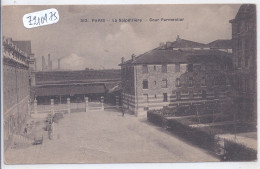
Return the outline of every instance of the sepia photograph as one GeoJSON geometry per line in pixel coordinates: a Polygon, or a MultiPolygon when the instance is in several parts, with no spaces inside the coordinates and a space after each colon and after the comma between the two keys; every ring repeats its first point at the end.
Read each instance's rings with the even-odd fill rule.
{"type": "Polygon", "coordinates": [[[257,19],[256,4],[168,4],[88,5],[2,5],[2,40],[1,61],[2,83],[1,88],[2,98],[1,103],[2,111],[2,160],[5,165],[30,164],[91,164],[136,163],[237,162],[257,162],[258,145],[257,130],[257,19]]]}

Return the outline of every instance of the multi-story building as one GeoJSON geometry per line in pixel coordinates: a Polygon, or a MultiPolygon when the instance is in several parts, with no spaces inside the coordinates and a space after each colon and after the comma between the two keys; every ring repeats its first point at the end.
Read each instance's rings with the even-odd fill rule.
{"type": "Polygon", "coordinates": [[[230,89],[231,83],[228,73],[232,68],[232,57],[231,53],[225,52],[220,49],[211,49],[209,45],[181,39],[177,37],[176,41],[172,42],[161,43],[159,47],[145,53],[137,57],[136,58],[133,54],[131,59],[125,62],[123,57],[121,62],[122,92],[123,107],[130,110],[139,116],[147,115],[146,114],[147,109],[159,109],[165,107],[163,106],[175,107],[182,105],[198,104],[208,102],[224,101],[227,96],[230,89]]]}
{"type": "Polygon", "coordinates": [[[256,108],[256,95],[257,91],[256,86],[256,67],[257,69],[256,62],[256,53],[257,55],[256,48],[256,5],[252,4],[243,4],[239,9],[237,14],[235,18],[229,21],[232,25],[232,42],[233,54],[234,76],[234,87],[236,91],[234,94],[234,98],[238,108],[238,112],[241,118],[248,119],[257,119],[256,117],[257,113],[256,108]]]}
{"type": "Polygon", "coordinates": [[[24,41],[25,42],[19,41],[20,42],[14,41],[10,38],[3,38],[2,48],[3,50],[2,54],[3,58],[2,57],[3,65],[3,105],[4,121],[3,119],[4,125],[4,134],[5,148],[7,148],[12,139],[13,134],[19,133],[27,114],[28,110],[29,90],[30,90],[29,83],[29,68],[28,59],[31,54],[30,47],[32,42],[24,41]],[[29,50],[22,48],[26,46],[29,50]]]}

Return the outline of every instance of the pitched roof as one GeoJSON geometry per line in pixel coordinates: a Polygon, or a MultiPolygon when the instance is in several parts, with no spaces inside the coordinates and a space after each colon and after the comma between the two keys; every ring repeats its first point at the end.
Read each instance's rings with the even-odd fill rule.
{"type": "Polygon", "coordinates": [[[248,20],[249,19],[256,20],[256,5],[254,4],[242,4],[239,9],[234,19],[232,19],[229,21],[230,23],[239,22],[242,20],[246,20],[244,19],[248,20]]]}
{"type": "Polygon", "coordinates": [[[165,50],[160,50],[156,49],[141,55],[136,60],[131,63],[136,64],[156,64],[177,63],[198,63],[205,62],[203,63],[213,62],[217,62],[231,60],[231,54],[222,51],[216,50],[165,50]]]}
{"type": "Polygon", "coordinates": [[[225,49],[225,45],[229,47],[231,44],[231,40],[217,40],[212,42],[208,44],[205,44],[187,40],[177,38],[177,40],[173,42],[167,42],[165,46],[166,47],[158,47],[136,57],[134,61],[131,59],[119,65],[134,64],[156,64],[179,63],[188,63],[215,62],[219,62],[223,60],[230,62],[231,60],[232,55],[229,53],[222,51],[218,50],[216,50],[220,48],[225,49]],[[206,49],[204,48],[209,48],[210,45],[214,49],[206,49]],[[177,48],[178,50],[174,50],[174,48],[177,48]],[[198,50],[196,49],[194,48],[198,48],[198,50]],[[200,49],[203,48],[205,49],[200,49]]]}
{"type": "Polygon", "coordinates": [[[207,45],[209,48],[220,49],[232,49],[232,41],[230,40],[216,40],[214,41],[207,44],[207,45]]]}
{"type": "Polygon", "coordinates": [[[31,41],[13,41],[14,44],[21,50],[27,53],[28,54],[32,54],[31,49],[31,41]]]}
{"type": "Polygon", "coordinates": [[[236,20],[248,18],[254,16],[255,18],[256,14],[256,5],[254,4],[245,4],[241,5],[235,18],[236,20]]]}
{"type": "Polygon", "coordinates": [[[171,46],[169,47],[174,48],[202,48],[207,46],[205,44],[192,41],[178,38],[176,41],[172,42],[171,46]]]}

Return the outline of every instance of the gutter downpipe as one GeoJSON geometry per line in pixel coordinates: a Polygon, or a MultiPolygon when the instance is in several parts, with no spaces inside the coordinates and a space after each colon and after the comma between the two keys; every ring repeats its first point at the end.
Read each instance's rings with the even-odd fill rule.
{"type": "Polygon", "coordinates": [[[136,107],[135,105],[135,112],[137,117],[138,115],[138,101],[137,88],[137,74],[136,65],[134,65],[134,73],[135,79],[134,77],[135,83],[135,98],[136,104],[135,102],[136,107]]]}

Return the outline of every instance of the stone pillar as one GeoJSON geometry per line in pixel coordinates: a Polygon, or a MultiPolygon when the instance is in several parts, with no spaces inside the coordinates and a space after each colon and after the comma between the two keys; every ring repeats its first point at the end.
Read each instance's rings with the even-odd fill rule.
{"type": "Polygon", "coordinates": [[[88,107],[88,97],[85,97],[85,110],[87,113],[88,107]]]}
{"type": "Polygon", "coordinates": [[[52,130],[50,138],[53,139],[54,139],[54,123],[53,119],[54,115],[54,99],[51,99],[51,122],[52,130]]]}
{"type": "Polygon", "coordinates": [[[115,96],[116,102],[116,107],[119,107],[119,96],[115,96]]]}
{"type": "Polygon", "coordinates": [[[30,106],[31,102],[30,104],[30,99],[28,99],[27,106],[27,116],[28,114],[31,118],[31,104],[30,106]]]}
{"type": "Polygon", "coordinates": [[[102,105],[102,110],[104,110],[104,98],[105,97],[101,96],[101,105],[102,103],[101,107],[102,105]]]}
{"type": "Polygon", "coordinates": [[[51,99],[51,115],[54,116],[54,99],[51,99]]]}
{"type": "Polygon", "coordinates": [[[37,100],[35,98],[34,103],[34,113],[37,114],[38,113],[37,110],[37,100]]]}
{"type": "Polygon", "coordinates": [[[70,102],[70,98],[67,98],[67,103],[68,113],[70,114],[71,113],[70,102]]]}

